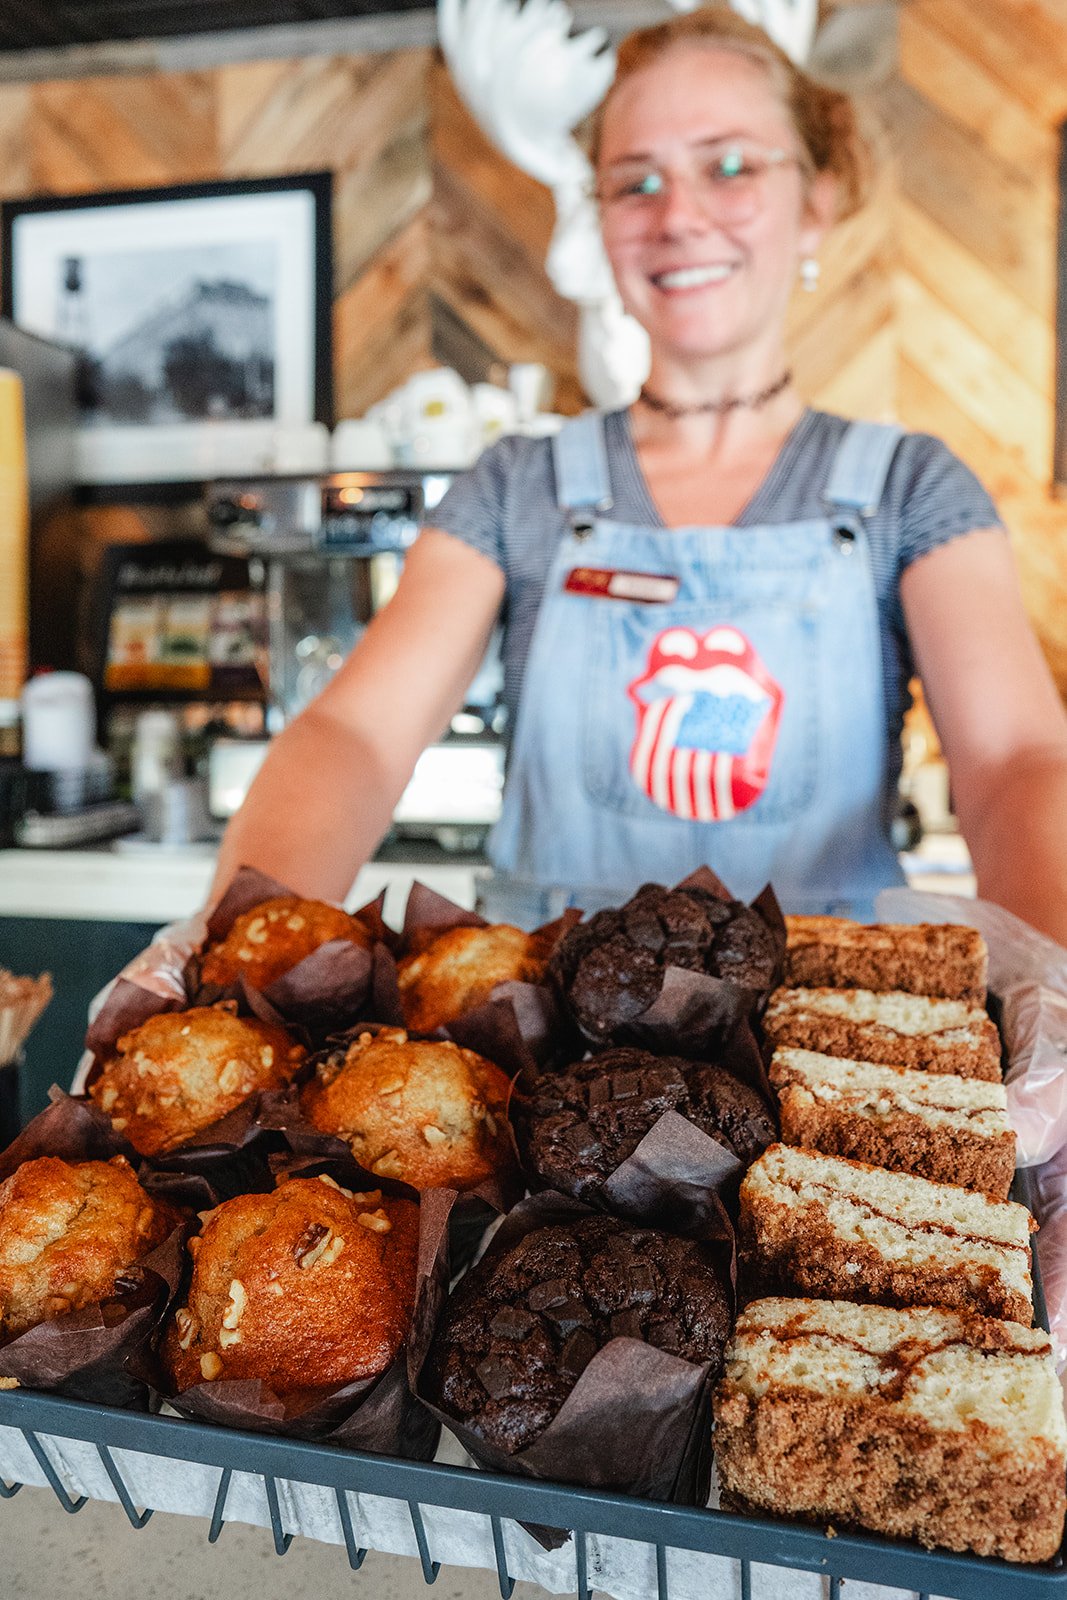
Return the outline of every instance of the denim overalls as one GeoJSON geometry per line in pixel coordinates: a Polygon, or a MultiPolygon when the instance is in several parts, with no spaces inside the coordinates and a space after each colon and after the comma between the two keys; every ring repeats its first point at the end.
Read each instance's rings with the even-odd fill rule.
{"type": "Polygon", "coordinates": [[[590,911],[626,898],[644,880],[672,884],[703,863],[711,866],[738,897],[750,899],[770,880],[785,910],[870,916],[876,891],[904,880],[890,841],[889,751],[878,612],[864,518],[877,508],[901,430],[878,424],[850,424],[835,455],[825,494],[826,516],[783,524],[667,529],[614,522],[601,416],[592,411],[568,422],[553,441],[558,503],[569,525],[550,567],[530,649],[511,750],[502,813],[488,846],[497,873],[483,897],[487,915],[532,927],[571,903],[590,911]]]}

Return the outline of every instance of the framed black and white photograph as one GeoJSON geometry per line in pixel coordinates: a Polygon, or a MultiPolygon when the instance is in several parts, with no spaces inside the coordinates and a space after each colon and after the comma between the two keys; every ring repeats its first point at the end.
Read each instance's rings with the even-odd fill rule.
{"type": "Polygon", "coordinates": [[[280,433],[315,422],[332,424],[330,175],[316,174],[10,202],[0,207],[2,311],[24,330],[77,347],[82,356],[77,481],[93,487],[198,483],[212,477],[271,469],[280,433]]]}

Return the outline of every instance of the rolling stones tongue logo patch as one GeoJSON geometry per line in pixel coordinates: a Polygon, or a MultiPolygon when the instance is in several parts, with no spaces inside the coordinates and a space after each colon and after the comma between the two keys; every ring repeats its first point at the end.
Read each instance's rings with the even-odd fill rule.
{"type": "Polygon", "coordinates": [[[772,678],[748,638],[731,626],[717,626],[704,633],[676,625],[661,632],[651,644],[644,672],[626,688],[637,712],[637,731],[630,755],[630,772],[641,789],[658,806],[682,818],[709,821],[727,820],[753,804],[765,790],[777,737],[784,694],[779,684],[772,678]]]}

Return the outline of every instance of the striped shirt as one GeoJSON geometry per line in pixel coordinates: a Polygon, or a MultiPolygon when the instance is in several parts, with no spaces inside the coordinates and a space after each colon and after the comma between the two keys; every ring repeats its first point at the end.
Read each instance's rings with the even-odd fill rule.
{"type": "MultiPolygon", "coordinates": [[[[473,468],[454,482],[433,513],[433,524],[492,558],[505,573],[504,693],[512,724],[521,693],[527,658],[549,567],[567,523],[558,508],[550,440],[506,437],[485,452],[473,468]]],[[[896,752],[914,666],[900,598],[901,575],[915,559],[971,529],[1000,525],[996,506],[970,469],[939,440],[923,433],[904,437],[893,459],[881,504],[867,526],[878,604],[888,727],[896,752]]],[[[845,419],[808,408],[789,433],[768,475],[736,519],[737,527],[796,521],[825,516],[824,492],[838,444],[849,422],[845,419]]],[[[612,520],[665,528],[640,467],[625,409],[605,414],[605,439],[613,499],[612,520]]]]}

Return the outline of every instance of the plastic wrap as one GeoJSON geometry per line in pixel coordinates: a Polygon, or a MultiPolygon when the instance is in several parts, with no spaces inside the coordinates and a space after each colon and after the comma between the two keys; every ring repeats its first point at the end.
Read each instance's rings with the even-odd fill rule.
{"type": "Polygon", "coordinates": [[[953,922],[978,928],[989,948],[989,989],[1001,1001],[1001,1031],[1004,1039],[1008,1114],[1017,1136],[1017,1166],[1039,1166],[1051,1160],[1067,1141],[1067,950],[994,903],[958,897],[938,896],[907,890],[885,890],[877,899],[879,919],[896,923],[953,922]]]}

